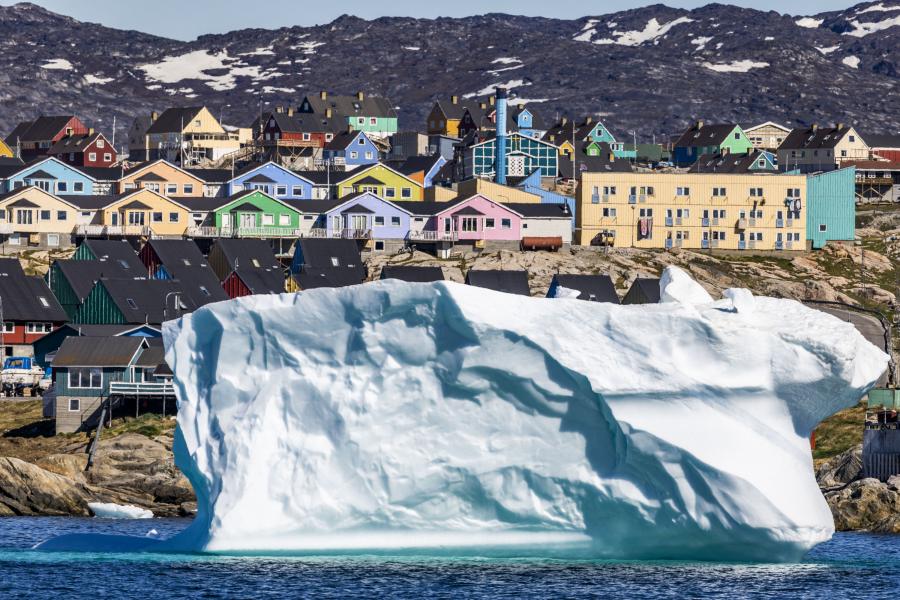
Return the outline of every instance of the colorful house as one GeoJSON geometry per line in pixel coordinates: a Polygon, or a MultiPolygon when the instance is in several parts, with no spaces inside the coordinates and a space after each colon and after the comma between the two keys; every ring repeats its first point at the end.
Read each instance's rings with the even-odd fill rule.
{"type": "Polygon", "coordinates": [[[33,356],[31,344],[44,335],[59,327],[68,320],[67,315],[42,278],[26,276],[18,259],[12,258],[0,258],[0,296],[3,302],[3,348],[6,356],[33,356]]]}
{"type": "Polygon", "coordinates": [[[258,190],[251,190],[238,193],[228,198],[226,202],[211,213],[214,219],[213,225],[222,236],[271,237],[295,237],[300,227],[301,213],[287,202],[274,198],[258,190]]]}
{"type": "Polygon", "coordinates": [[[230,299],[253,294],[281,293],[285,291],[285,269],[277,259],[267,241],[259,239],[232,239],[224,238],[216,241],[210,250],[208,258],[210,266],[222,282],[222,286],[230,299]]]}
{"type": "Polygon", "coordinates": [[[694,164],[689,168],[688,173],[778,173],[778,169],[774,153],[762,150],[754,150],[746,154],[704,155],[700,156],[694,164]]]}
{"type": "Polygon", "coordinates": [[[340,177],[337,173],[333,182],[334,188],[334,197],[339,198],[352,194],[363,192],[370,192],[389,201],[398,200],[423,200],[423,185],[419,182],[382,163],[378,163],[367,167],[361,167],[340,177]]]}
{"type": "Polygon", "coordinates": [[[334,238],[359,239],[372,240],[372,249],[377,251],[386,250],[385,240],[405,240],[409,234],[411,214],[408,210],[368,192],[362,192],[341,199],[344,201],[326,212],[324,216],[327,236],[334,238]]]}
{"type": "Polygon", "coordinates": [[[151,239],[144,244],[138,255],[150,275],[154,279],[176,280],[180,282],[185,294],[196,307],[228,299],[215,273],[211,268],[194,240],[178,239],[151,239]]]}
{"type": "Polygon", "coordinates": [[[94,178],[84,172],[53,157],[49,157],[44,159],[32,162],[19,168],[14,167],[5,172],[0,179],[0,192],[9,192],[19,188],[34,186],[54,195],[77,194],[94,194],[94,178]]]}
{"type": "Polygon", "coordinates": [[[109,324],[158,325],[166,321],[178,318],[196,309],[179,281],[156,279],[115,279],[101,278],[95,284],[72,320],[75,323],[98,324],[109,324]]]}
{"type": "Polygon", "coordinates": [[[395,170],[412,179],[419,182],[425,188],[432,187],[434,179],[448,160],[439,154],[435,154],[430,156],[413,156],[401,161],[392,161],[389,165],[395,170]]]}
{"type": "Polygon", "coordinates": [[[506,205],[492,201],[479,194],[459,201],[447,203],[447,207],[434,214],[434,224],[439,232],[452,235],[454,239],[463,242],[488,241],[519,241],[521,236],[521,216],[506,205]]]}
{"type": "Polygon", "coordinates": [[[2,140],[0,140],[0,158],[10,158],[14,157],[14,153],[10,147],[2,140]]]}
{"type": "Polygon", "coordinates": [[[273,146],[283,146],[299,148],[322,148],[337,135],[346,128],[345,121],[333,114],[330,108],[322,114],[297,114],[291,109],[284,110],[280,108],[264,117],[263,144],[273,146]]]}
{"type": "MultiPolygon", "coordinates": [[[[850,167],[807,176],[806,236],[814,249],[822,248],[830,241],[853,241],[855,237],[855,219],[856,215],[855,192],[855,167],[850,167]]],[[[784,201],[796,202],[791,197],[784,201]]]]}
{"type": "Polygon", "coordinates": [[[427,131],[429,135],[438,135],[453,138],[460,138],[459,129],[460,123],[468,106],[473,105],[477,106],[477,101],[473,99],[464,99],[461,101],[459,95],[451,95],[449,102],[437,100],[427,118],[427,131]]]}
{"type": "Polygon", "coordinates": [[[145,188],[126,193],[102,208],[102,224],[107,235],[144,235],[183,236],[190,223],[190,212],[187,207],[155,191],[145,188]]]}
{"type": "Polygon", "coordinates": [[[46,155],[48,150],[57,142],[64,137],[89,134],[89,129],[81,120],[71,114],[61,116],[41,116],[33,121],[20,122],[5,139],[7,146],[18,149],[18,155],[24,160],[29,160],[46,155]]]}
{"type": "Polygon", "coordinates": [[[48,247],[56,247],[70,244],[72,232],[76,225],[77,205],[35,187],[17,189],[0,197],[0,232],[8,244],[14,246],[40,245],[48,247]]]}
{"type": "MultiPolygon", "coordinates": [[[[558,172],[558,148],[551,143],[525,136],[519,133],[514,133],[507,136],[506,175],[510,177],[523,177],[539,168],[543,177],[556,177],[558,172]]],[[[491,138],[474,144],[474,140],[465,141],[457,147],[456,162],[459,180],[475,177],[494,177],[496,168],[496,138],[491,138]]]]}
{"type": "Polygon", "coordinates": [[[379,150],[363,131],[355,131],[351,130],[338,135],[325,145],[322,157],[333,165],[343,165],[349,170],[364,165],[370,165],[379,162],[379,150]]]}
{"type": "Polygon", "coordinates": [[[304,97],[298,108],[298,112],[302,114],[313,114],[321,116],[328,116],[333,115],[345,121],[342,130],[351,129],[364,132],[372,137],[387,138],[398,131],[398,118],[397,113],[390,101],[382,97],[367,95],[360,90],[355,96],[334,95],[322,90],[318,95],[311,95],[304,97]]]}
{"type": "Polygon", "coordinates": [[[793,129],[777,150],[779,170],[790,171],[798,170],[803,173],[838,169],[843,162],[869,159],[870,148],[854,127],[839,123],[833,127],[822,127],[814,124],[809,127],[793,129]]]}
{"type": "Polygon", "coordinates": [[[151,113],[149,125],[143,133],[135,135],[129,149],[131,159],[137,161],[167,160],[173,162],[183,162],[182,166],[217,160],[239,149],[241,143],[239,134],[229,133],[207,108],[202,106],[169,108],[160,114],[155,111],[151,113]]]}
{"type": "Polygon", "coordinates": [[[67,163],[80,167],[111,167],[117,160],[117,154],[108,139],[101,133],[91,130],[88,134],[67,136],[56,142],[46,153],[50,156],[54,156],[67,163]]]}
{"type": "Polygon", "coordinates": [[[750,152],[754,149],[752,144],[739,125],[730,123],[724,124],[708,124],[703,121],[697,121],[684,131],[674,144],[673,161],[680,166],[688,166],[692,164],[701,156],[705,154],[745,154],[750,152]]]}
{"type": "Polygon", "coordinates": [[[171,197],[199,197],[203,195],[205,182],[198,177],[164,160],[157,160],[149,163],[144,163],[125,171],[122,178],[119,182],[119,193],[125,193],[140,189],[144,189],[171,197]]]}
{"type": "Polygon", "coordinates": [[[249,190],[259,191],[273,198],[286,199],[313,199],[313,184],[315,182],[270,161],[264,164],[251,166],[239,172],[227,185],[227,195],[231,196],[249,190]]]}

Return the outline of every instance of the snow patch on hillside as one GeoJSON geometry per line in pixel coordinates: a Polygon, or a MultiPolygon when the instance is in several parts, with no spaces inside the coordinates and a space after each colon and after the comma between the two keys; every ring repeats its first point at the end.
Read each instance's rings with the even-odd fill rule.
{"type": "Polygon", "coordinates": [[[521,63],[522,62],[519,58],[515,57],[502,57],[491,60],[492,64],[498,63],[510,65],[509,64],[521,63]]]}
{"type": "Polygon", "coordinates": [[[293,50],[298,50],[307,55],[313,54],[317,53],[317,48],[326,44],[324,42],[310,41],[305,41],[290,47],[293,50]]]}
{"type": "Polygon", "coordinates": [[[841,46],[824,47],[820,47],[816,46],[815,49],[824,55],[827,55],[839,49],[840,47],[841,46]]]}
{"type": "Polygon", "coordinates": [[[795,24],[801,27],[808,28],[818,28],[824,21],[824,19],[818,19],[811,17],[803,17],[794,22],[795,24]]]}
{"type": "Polygon", "coordinates": [[[239,56],[271,56],[276,54],[273,50],[273,46],[269,45],[271,46],[258,48],[250,52],[240,53],[239,56]]]}
{"type": "Polygon", "coordinates": [[[199,50],[182,55],[164,57],[160,62],[144,64],[136,67],[144,72],[148,80],[171,84],[190,79],[204,81],[206,85],[217,91],[234,90],[237,77],[247,77],[257,80],[266,80],[284,75],[271,68],[264,71],[257,65],[250,65],[229,56],[227,50],[212,54],[206,50],[199,50]],[[228,70],[221,74],[212,74],[208,71],[228,70]]]}
{"type": "Polygon", "coordinates": [[[86,83],[92,85],[103,85],[112,82],[116,78],[108,77],[104,77],[92,74],[87,74],[83,77],[86,83]]]}
{"type": "Polygon", "coordinates": [[[854,37],[861,37],[896,26],[900,25],[900,16],[881,21],[873,22],[861,22],[855,19],[849,24],[853,25],[854,29],[843,34],[854,37]]]}
{"type": "Polygon", "coordinates": [[[886,7],[881,3],[859,10],[856,14],[858,15],[871,12],[879,12],[896,11],[900,10],[900,6],[890,6],[886,7]]]}
{"type": "Polygon", "coordinates": [[[860,62],[860,58],[856,56],[851,55],[843,58],[841,62],[845,65],[849,67],[854,69],[858,69],[860,62]]]}
{"type": "Polygon", "coordinates": [[[531,85],[531,83],[521,79],[517,79],[515,80],[510,80],[504,83],[492,83],[476,92],[465,94],[464,93],[463,98],[469,98],[493,94],[498,86],[510,90],[531,85]]]}
{"type": "Polygon", "coordinates": [[[61,58],[57,58],[55,59],[51,59],[41,66],[42,69],[51,70],[75,70],[71,62],[65,59],[61,58]]]}
{"type": "Polygon", "coordinates": [[[695,51],[702,50],[706,45],[710,41],[714,38],[711,37],[698,37],[691,40],[690,44],[698,46],[695,51]]]}
{"type": "Polygon", "coordinates": [[[650,19],[643,30],[621,31],[613,31],[612,34],[616,39],[606,38],[592,41],[595,44],[614,44],[626,46],[638,46],[647,42],[656,40],[664,35],[677,25],[693,22],[695,21],[688,17],[680,17],[672,21],[662,24],[655,18],[650,19]]]}
{"type": "Polygon", "coordinates": [[[701,65],[710,70],[718,72],[740,72],[744,73],[748,72],[752,69],[764,68],[771,65],[767,62],[747,60],[741,60],[728,63],[715,63],[705,62],[701,65]]]}

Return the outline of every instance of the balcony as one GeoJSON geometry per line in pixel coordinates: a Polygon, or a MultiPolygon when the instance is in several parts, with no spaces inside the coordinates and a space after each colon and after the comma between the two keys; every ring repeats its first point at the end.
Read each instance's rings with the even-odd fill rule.
{"type": "Polygon", "coordinates": [[[14,233],[14,229],[13,225],[6,223],[0,223],[0,234],[9,234],[14,233]]]}
{"type": "Polygon", "coordinates": [[[778,250],[784,250],[784,242],[782,241],[776,241],[775,245],[775,249],[778,250]]]}
{"type": "Polygon", "coordinates": [[[636,204],[637,200],[637,196],[635,195],[629,195],[628,198],[628,203],[631,204],[636,204]]]}
{"type": "Polygon", "coordinates": [[[666,239],[665,242],[665,248],[667,249],[671,249],[673,246],[673,240],[671,239],[666,239]]]}
{"type": "Polygon", "coordinates": [[[665,226],[671,227],[672,225],[673,227],[673,218],[670,217],[666,217],[665,220],[665,226]]]}
{"type": "Polygon", "coordinates": [[[216,238],[223,237],[219,228],[211,226],[194,226],[192,227],[188,227],[186,231],[186,236],[194,238],[216,238]]]}
{"type": "Polygon", "coordinates": [[[151,396],[174,396],[174,385],[170,382],[141,382],[137,383],[129,382],[110,382],[109,387],[109,395],[136,396],[144,395],[151,396]]]}
{"type": "Polygon", "coordinates": [[[738,243],[738,249],[741,250],[745,250],[747,246],[746,241],[742,240],[739,240],[738,243]]]}
{"type": "Polygon", "coordinates": [[[371,229],[365,229],[345,228],[337,231],[333,231],[331,237],[345,239],[371,239],[371,229]]]}
{"type": "Polygon", "coordinates": [[[718,218],[713,218],[711,222],[712,226],[718,226],[720,223],[720,219],[718,218]]]}
{"type": "Polygon", "coordinates": [[[645,194],[641,194],[640,196],[639,194],[638,201],[640,203],[646,203],[647,201],[647,195],[645,194]]]}
{"type": "Polygon", "coordinates": [[[308,238],[327,238],[327,230],[323,228],[312,228],[305,233],[301,232],[299,237],[308,238]]]}
{"type": "Polygon", "coordinates": [[[607,203],[610,202],[610,198],[609,194],[604,194],[603,196],[602,194],[601,200],[603,203],[607,203]]]}
{"type": "Polygon", "coordinates": [[[596,194],[592,194],[591,199],[591,203],[594,204],[599,204],[600,200],[600,196],[596,194]]]}
{"type": "Polygon", "coordinates": [[[678,225],[682,225],[683,223],[683,218],[681,217],[676,217],[675,220],[675,224],[678,225]]]}
{"type": "MultiPolygon", "coordinates": [[[[230,236],[241,238],[293,238],[300,237],[300,230],[286,227],[268,226],[270,227],[241,227],[231,230],[230,236]]],[[[225,233],[227,230],[223,229],[223,238],[225,233]]]]}
{"type": "Polygon", "coordinates": [[[138,225],[108,225],[104,227],[103,235],[127,236],[148,236],[152,234],[150,227],[138,225]]]}
{"type": "Polygon", "coordinates": [[[702,218],[701,222],[701,226],[704,227],[709,227],[710,225],[710,219],[708,218],[702,218]]]}
{"type": "Polygon", "coordinates": [[[794,219],[790,218],[789,217],[786,221],[786,226],[789,227],[789,228],[794,226],[794,219]]]}
{"type": "Polygon", "coordinates": [[[701,240],[701,248],[704,249],[709,249],[710,245],[710,243],[708,239],[705,239],[701,240]]]}
{"type": "Polygon", "coordinates": [[[407,238],[411,241],[429,242],[446,241],[458,241],[458,233],[454,231],[449,232],[441,231],[423,230],[421,231],[410,231],[407,238]]]}
{"type": "Polygon", "coordinates": [[[750,227],[754,227],[757,226],[757,219],[755,218],[750,218],[748,221],[748,223],[750,227]]]}
{"type": "Polygon", "coordinates": [[[776,219],[776,228],[783,228],[784,226],[784,220],[782,219],[776,219]]]}
{"type": "Polygon", "coordinates": [[[738,218],[736,225],[736,229],[740,230],[744,230],[746,229],[748,224],[746,218],[740,218],[739,220],[738,218]]]}
{"type": "Polygon", "coordinates": [[[76,226],[75,231],[76,235],[83,236],[99,236],[105,234],[105,226],[101,225],[84,224],[76,226]]]}

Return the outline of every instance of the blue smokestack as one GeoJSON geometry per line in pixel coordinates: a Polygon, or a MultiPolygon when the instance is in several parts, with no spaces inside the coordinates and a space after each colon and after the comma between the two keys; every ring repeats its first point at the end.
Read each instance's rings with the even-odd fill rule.
{"type": "Polygon", "coordinates": [[[506,110],[507,92],[505,88],[497,87],[496,92],[496,184],[506,185],[506,152],[507,154],[506,110]]]}

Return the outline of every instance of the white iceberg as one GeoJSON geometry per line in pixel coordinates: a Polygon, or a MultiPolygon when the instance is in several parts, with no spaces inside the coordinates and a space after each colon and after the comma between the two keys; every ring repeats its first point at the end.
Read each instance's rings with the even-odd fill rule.
{"type": "Polygon", "coordinates": [[[152,519],[154,516],[151,510],[131,505],[121,505],[113,503],[108,503],[90,502],[88,507],[95,517],[109,519],[152,519]]]}
{"type": "Polygon", "coordinates": [[[179,402],[176,460],[198,493],[198,516],[185,532],[167,541],[69,536],[45,543],[44,549],[141,549],[265,553],[376,550],[537,553],[568,552],[623,558],[691,558],[725,560],[795,560],[834,533],[832,517],[814,479],[808,437],[819,420],[858,401],[883,371],[888,358],[847,323],[793,301],[738,294],[708,302],[685,274],[670,269],[663,278],[665,304],[633,306],[522,297],[446,282],[419,285],[389,280],[351,287],[252,297],[210,305],[164,327],[167,359],[174,371],[179,402]]]}

